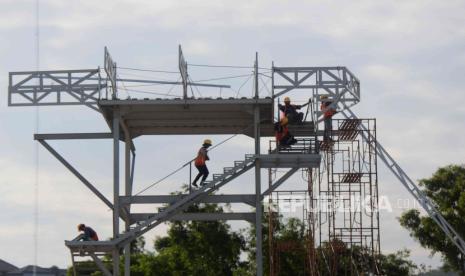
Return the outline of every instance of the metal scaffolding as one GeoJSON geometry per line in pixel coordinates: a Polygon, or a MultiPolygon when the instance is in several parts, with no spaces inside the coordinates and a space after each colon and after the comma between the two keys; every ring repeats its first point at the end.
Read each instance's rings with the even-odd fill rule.
{"type": "MultiPolygon", "coordinates": [[[[377,259],[380,252],[380,242],[378,200],[378,183],[376,149],[375,139],[365,141],[362,136],[362,132],[369,132],[369,137],[376,137],[376,124],[374,119],[333,119],[334,130],[331,136],[331,143],[319,139],[322,161],[319,168],[308,168],[302,169],[303,182],[302,189],[306,186],[307,190],[275,191],[268,199],[269,243],[270,275],[280,275],[280,256],[290,250],[301,250],[305,248],[304,275],[363,275],[369,273],[376,275],[380,274],[377,259]],[[289,218],[292,214],[280,212],[283,202],[301,207],[293,216],[298,218],[305,224],[305,240],[297,244],[275,238],[276,226],[280,219],[289,218]],[[359,128],[362,123],[367,126],[367,130],[359,128]]],[[[273,172],[270,168],[269,173],[270,182],[273,178],[273,172]]]]}

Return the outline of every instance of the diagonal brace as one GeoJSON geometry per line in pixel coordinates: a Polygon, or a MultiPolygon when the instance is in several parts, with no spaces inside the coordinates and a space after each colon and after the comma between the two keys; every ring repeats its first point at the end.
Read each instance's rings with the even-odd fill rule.
{"type": "Polygon", "coordinates": [[[86,186],[98,197],[111,209],[113,209],[113,204],[102,194],[83,176],[54,149],[45,141],[39,139],[38,142],[40,143],[53,155],[67,168],[86,186]]]}
{"type": "Polygon", "coordinates": [[[113,274],[107,269],[103,263],[94,253],[90,252],[89,253],[89,254],[92,258],[96,264],[98,266],[105,276],[113,276],[113,274]]]}
{"type": "Polygon", "coordinates": [[[265,191],[261,194],[262,198],[270,194],[276,189],[290,177],[298,170],[300,169],[298,168],[293,168],[291,169],[279,179],[270,187],[265,191]]]}

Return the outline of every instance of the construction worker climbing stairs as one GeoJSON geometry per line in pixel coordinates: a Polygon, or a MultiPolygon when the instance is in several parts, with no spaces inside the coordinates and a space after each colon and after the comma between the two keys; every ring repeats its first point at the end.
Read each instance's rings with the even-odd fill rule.
{"type": "Polygon", "coordinates": [[[206,161],[210,160],[208,154],[208,149],[212,144],[211,140],[209,139],[205,139],[202,146],[199,150],[197,156],[195,160],[195,166],[198,170],[199,172],[191,185],[198,188],[197,181],[202,177],[200,184],[202,187],[209,174],[206,164],[206,161]]]}

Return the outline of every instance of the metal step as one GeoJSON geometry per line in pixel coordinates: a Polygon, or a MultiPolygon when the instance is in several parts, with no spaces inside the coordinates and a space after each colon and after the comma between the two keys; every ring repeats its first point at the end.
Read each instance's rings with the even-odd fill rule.
{"type": "Polygon", "coordinates": [[[255,154],[246,154],[245,156],[245,160],[246,162],[251,161],[253,161],[255,158],[255,154]]]}
{"type": "Polygon", "coordinates": [[[225,167],[223,171],[224,171],[224,175],[230,174],[230,173],[234,172],[234,168],[232,167],[225,167]]]}
{"type": "Polygon", "coordinates": [[[213,182],[217,182],[215,181],[207,180],[203,182],[202,185],[202,186],[206,186],[213,182]]]}
{"type": "Polygon", "coordinates": [[[245,165],[245,161],[234,161],[234,166],[236,167],[240,167],[245,165]]]}
{"type": "Polygon", "coordinates": [[[225,175],[223,174],[213,174],[213,178],[214,182],[216,180],[221,180],[225,178],[225,175]]]}

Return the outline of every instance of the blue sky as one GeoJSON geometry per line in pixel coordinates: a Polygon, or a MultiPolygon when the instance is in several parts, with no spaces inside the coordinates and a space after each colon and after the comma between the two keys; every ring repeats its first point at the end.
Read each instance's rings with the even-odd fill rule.
{"type": "MultiPolygon", "coordinates": [[[[463,125],[465,116],[463,83],[465,64],[465,3],[460,1],[143,1],[44,1],[40,2],[40,68],[44,70],[92,68],[103,65],[103,47],[107,45],[118,66],[170,70],[177,70],[177,45],[182,44],[188,63],[252,65],[255,53],[259,52],[261,66],[270,67],[272,61],[281,66],[346,66],[360,79],[362,100],[354,109],[359,117],[377,118],[378,138],[414,180],[429,177],[437,167],[454,163],[462,165],[464,156],[463,125]]],[[[33,263],[33,198],[35,169],[33,133],[35,128],[35,109],[7,107],[7,72],[35,69],[35,1],[2,1],[0,13],[0,86],[3,95],[0,99],[0,209],[0,258],[20,266],[33,263]]],[[[62,241],[76,236],[76,223],[84,222],[97,228],[102,238],[111,235],[111,213],[46,151],[39,147],[39,265],[69,265],[69,255],[62,241]]],[[[203,137],[195,136],[170,137],[152,136],[137,139],[138,153],[135,190],[142,188],[190,158],[203,137]]],[[[111,190],[111,141],[53,142],[52,144],[110,198],[111,190]]],[[[84,107],[52,107],[39,110],[39,132],[87,132],[108,130],[100,115],[84,107]]],[[[429,258],[429,252],[418,246],[398,224],[396,218],[404,210],[395,206],[393,213],[381,212],[381,247],[384,252],[392,252],[406,247],[412,250],[412,259],[416,262],[437,266],[440,258],[429,258]]],[[[253,140],[240,136],[211,154],[215,161],[210,167],[213,172],[252,151],[253,140]]],[[[380,163],[380,194],[388,196],[392,202],[412,198],[380,163]]],[[[251,71],[225,72],[193,68],[191,75],[194,80],[230,74],[247,74],[251,71]]],[[[153,191],[164,193],[178,189],[187,175],[179,174],[153,191]]],[[[251,190],[250,177],[246,175],[227,189],[233,191],[251,190]]],[[[155,235],[163,235],[164,226],[147,235],[149,245],[155,235]]],[[[251,83],[247,83],[240,92],[251,96],[251,83]]],[[[174,78],[170,76],[140,73],[142,77],[174,78]]],[[[216,142],[224,137],[211,137],[216,142]]],[[[166,86],[158,91],[166,92],[166,86]]]]}

